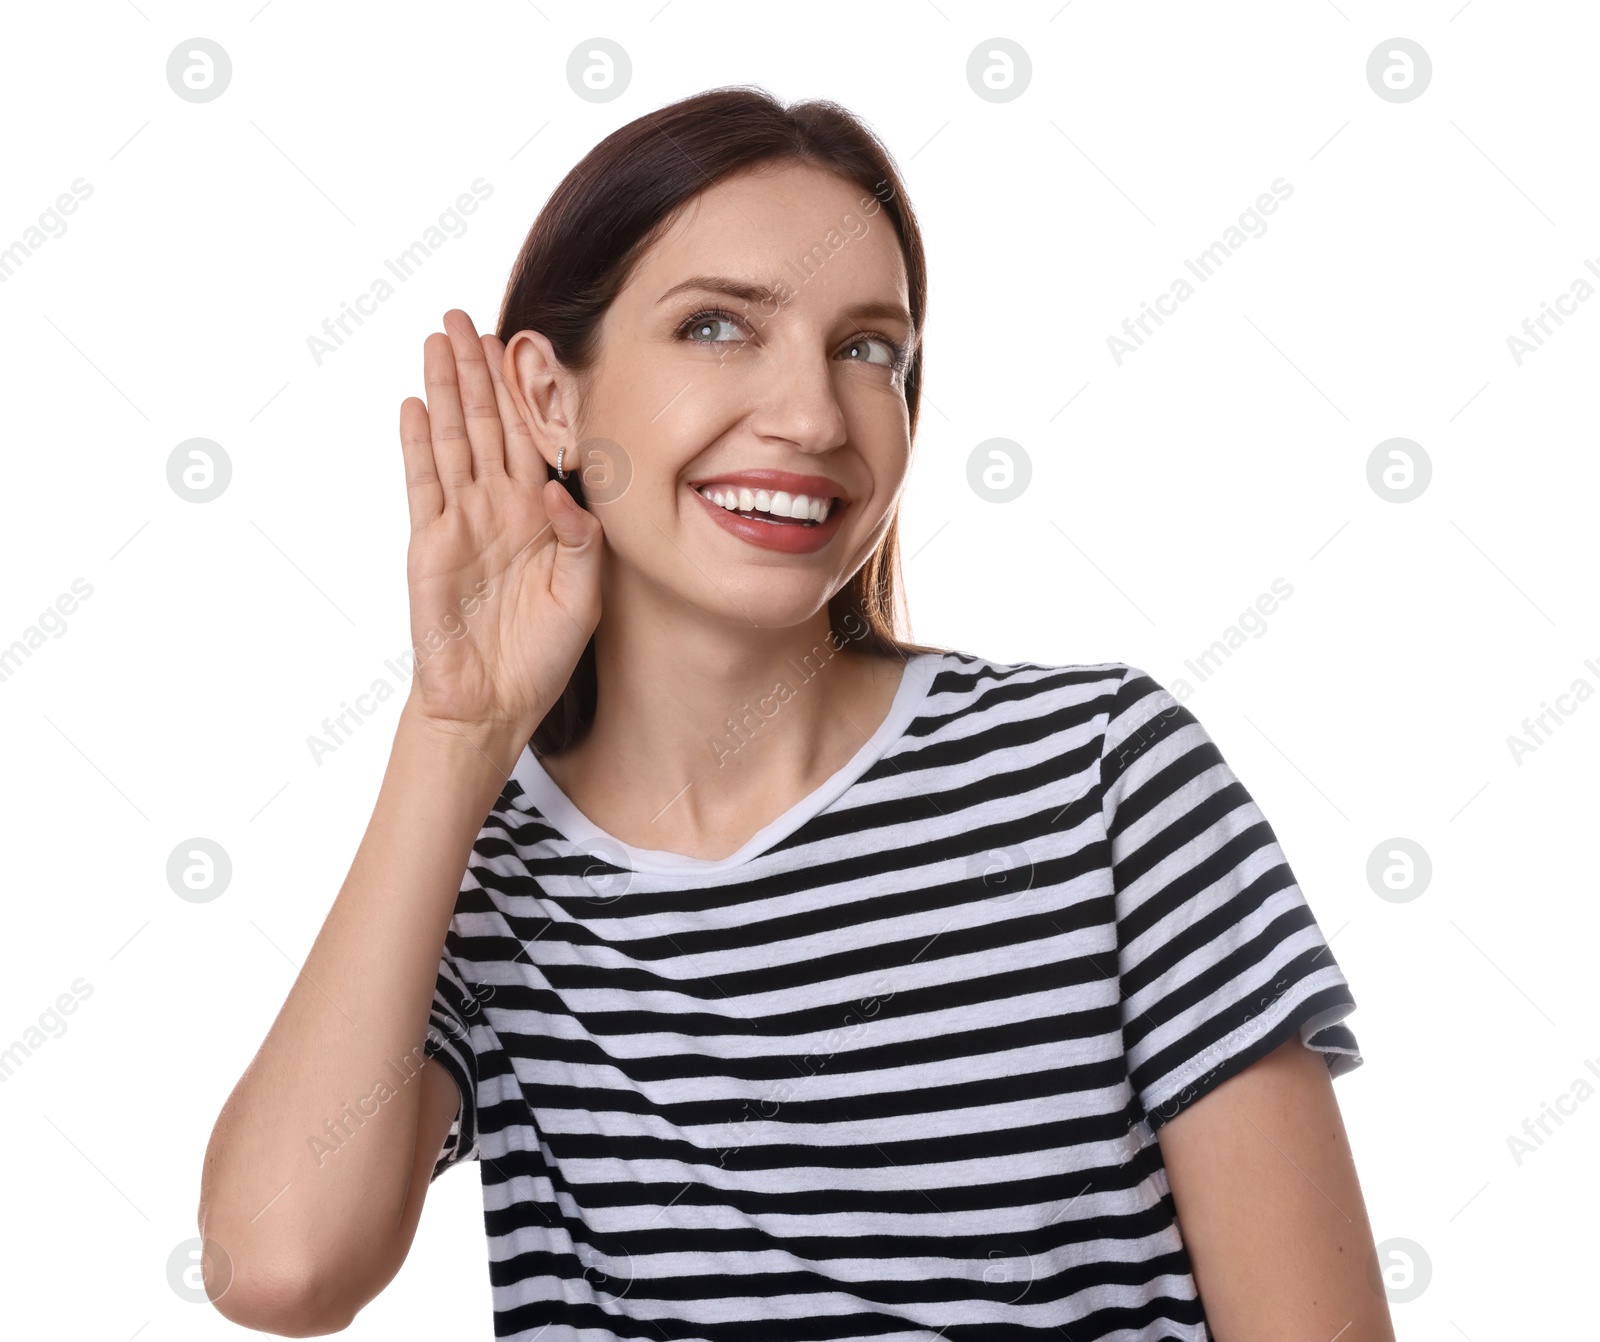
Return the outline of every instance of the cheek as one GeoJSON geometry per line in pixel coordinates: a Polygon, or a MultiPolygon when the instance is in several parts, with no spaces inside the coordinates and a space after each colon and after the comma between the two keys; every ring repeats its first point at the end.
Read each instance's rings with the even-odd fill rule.
{"type": "Polygon", "coordinates": [[[851,435],[875,479],[888,481],[891,489],[907,471],[911,454],[909,409],[898,390],[876,387],[871,389],[872,394],[859,398],[851,408],[848,417],[851,435]]]}
{"type": "MultiPolygon", "coordinates": [[[[635,439],[631,449],[618,440],[602,463],[587,470],[584,485],[586,507],[602,524],[606,548],[632,567],[659,574],[682,561],[669,538],[687,526],[687,514],[698,505],[679,476],[696,454],[683,449],[673,432],[657,426],[648,436],[635,439]]],[[[617,424],[616,432],[626,432],[617,424]]]]}
{"type": "Polygon", "coordinates": [[[603,534],[602,569],[605,582],[625,582],[630,588],[639,578],[651,584],[662,583],[677,589],[691,572],[667,536],[684,529],[666,510],[658,490],[636,478],[628,491],[615,501],[591,510],[601,523],[603,534]]]}
{"type": "Polygon", "coordinates": [[[582,429],[584,502],[607,527],[629,528],[648,524],[641,519],[647,514],[657,517],[671,508],[681,475],[711,440],[703,426],[709,417],[697,411],[692,399],[696,389],[675,381],[676,401],[671,393],[659,394],[651,386],[641,385],[589,401],[598,413],[586,415],[582,429]]]}
{"type": "Polygon", "coordinates": [[[860,505],[860,512],[854,523],[859,541],[854,545],[856,562],[863,562],[880,541],[894,520],[909,464],[909,450],[902,449],[868,460],[872,470],[873,494],[860,505]]]}
{"type": "Polygon", "coordinates": [[[871,491],[864,512],[882,511],[886,506],[885,500],[892,500],[899,495],[910,469],[912,450],[908,437],[903,402],[899,414],[892,411],[882,412],[866,421],[856,441],[871,482],[871,491]]]}
{"type": "Polygon", "coordinates": [[[886,504],[880,500],[870,505],[873,516],[869,519],[864,516],[858,519],[858,526],[863,529],[858,531],[852,547],[852,568],[865,561],[878,544],[894,520],[895,509],[892,503],[886,504]]]}

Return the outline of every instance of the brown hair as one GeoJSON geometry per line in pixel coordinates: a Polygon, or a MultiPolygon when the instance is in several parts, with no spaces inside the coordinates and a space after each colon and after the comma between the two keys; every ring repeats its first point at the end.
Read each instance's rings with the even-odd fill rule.
{"type": "MultiPolygon", "coordinates": [[[[783,105],[763,88],[731,85],[685,98],[619,127],[593,148],[556,187],[531,227],[510,275],[497,322],[497,336],[505,343],[523,329],[546,335],[560,363],[576,372],[592,367],[597,357],[599,322],[640,258],[682,205],[724,177],[762,164],[807,163],[840,174],[876,197],[897,230],[906,269],[910,314],[920,335],[926,310],[926,265],[921,234],[890,153],[869,128],[841,105],[822,99],[783,105]]],[[[877,547],[828,605],[835,643],[853,640],[863,652],[898,655],[941,650],[910,641],[900,571],[897,509],[877,547]]],[[[537,728],[531,742],[537,754],[554,753],[577,741],[592,719],[597,695],[594,643],[592,636],[559,699],[537,728]]],[[[903,382],[911,435],[915,436],[920,402],[922,347],[917,341],[903,382]]],[[[582,504],[580,471],[571,471],[565,485],[582,504]]]]}

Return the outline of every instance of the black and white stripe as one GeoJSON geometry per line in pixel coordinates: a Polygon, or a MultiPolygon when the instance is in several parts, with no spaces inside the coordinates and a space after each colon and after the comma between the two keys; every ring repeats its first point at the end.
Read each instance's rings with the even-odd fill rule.
{"type": "Polygon", "coordinates": [[[1346,1017],[1355,1002],[1266,821],[1194,716],[1143,671],[1122,663],[1054,667],[950,653],[912,657],[888,720],[845,769],[728,859],[712,862],[626,848],[588,825],[526,750],[477,840],[444,945],[426,1048],[454,1075],[465,1101],[433,1172],[476,1158],[482,1174],[496,1335],[524,1340],[938,1338],[959,1342],[1033,1337],[1202,1342],[1208,1334],[1153,1131],[1184,1107],[1297,1032],[1339,1074],[1361,1063],[1346,1017]]]}

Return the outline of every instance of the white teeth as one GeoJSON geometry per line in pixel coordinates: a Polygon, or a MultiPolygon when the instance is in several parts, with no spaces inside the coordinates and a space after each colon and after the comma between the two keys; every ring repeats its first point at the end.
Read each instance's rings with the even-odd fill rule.
{"type": "Polygon", "coordinates": [[[729,511],[752,511],[767,512],[774,516],[821,522],[826,520],[835,501],[831,498],[813,499],[806,495],[791,495],[783,491],[751,490],[747,488],[719,487],[702,487],[699,492],[711,501],[729,511]]]}

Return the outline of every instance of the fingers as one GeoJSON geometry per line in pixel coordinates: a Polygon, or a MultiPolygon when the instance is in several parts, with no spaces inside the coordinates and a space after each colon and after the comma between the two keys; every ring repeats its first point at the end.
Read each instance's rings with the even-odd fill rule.
{"type": "Polygon", "coordinates": [[[473,478],[481,478],[488,473],[505,473],[501,417],[486,358],[477,333],[467,313],[460,309],[452,309],[444,315],[444,324],[453,351],[460,401],[471,455],[473,478]]]}
{"type": "Polygon", "coordinates": [[[431,443],[428,411],[422,400],[410,396],[403,401],[400,413],[400,429],[411,530],[415,532],[439,515],[443,507],[443,490],[435,467],[434,454],[431,443]]]}
{"type": "Polygon", "coordinates": [[[435,470],[445,495],[471,484],[472,478],[472,460],[459,393],[455,356],[450,336],[435,332],[424,341],[424,374],[431,447],[435,470]]]}
{"type": "Polygon", "coordinates": [[[595,576],[603,547],[603,527],[597,518],[575,502],[560,482],[549,479],[542,488],[542,500],[558,542],[551,570],[551,594],[575,619],[597,600],[598,586],[595,576]]]}
{"type": "Polygon", "coordinates": [[[505,346],[493,333],[484,333],[480,342],[491,380],[505,441],[504,448],[506,473],[514,479],[532,481],[541,486],[547,478],[546,464],[537,449],[526,424],[516,407],[504,379],[505,346]]]}

